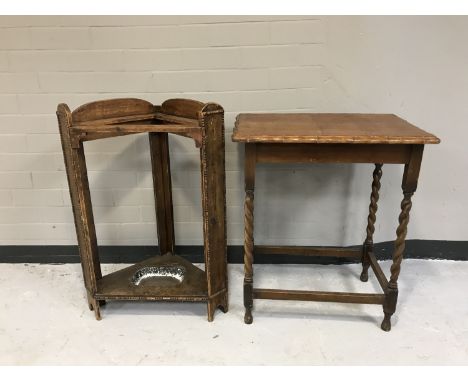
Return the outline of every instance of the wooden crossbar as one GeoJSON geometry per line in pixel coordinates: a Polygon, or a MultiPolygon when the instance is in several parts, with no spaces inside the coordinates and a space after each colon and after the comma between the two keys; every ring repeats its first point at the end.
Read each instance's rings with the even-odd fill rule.
{"type": "Polygon", "coordinates": [[[73,127],[88,126],[94,126],[107,125],[123,123],[129,122],[146,121],[155,119],[158,113],[144,113],[146,114],[129,115],[110,118],[96,119],[79,123],[72,124],[73,127]]]}
{"type": "Polygon", "coordinates": [[[175,123],[189,125],[194,125],[198,126],[199,124],[199,120],[183,117],[158,112],[156,113],[155,114],[155,118],[162,121],[175,123]]]}
{"type": "Polygon", "coordinates": [[[377,261],[377,260],[373,252],[369,252],[368,254],[370,262],[371,267],[376,276],[377,279],[381,287],[384,291],[387,289],[388,281],[385,275],[377,261]]]}
{"type": "Polygon", "coordinates": [[[259,289],[253,288],[253,298],[258,299],[283,300],[311,301],[328,302],[352,303],[367,304],[383,304],[385,296],[384,294],[358,293],[338,292],[308,291],[269,289],[259,289]]]}
{"type": "Polygon", "coordinates": [[[194,119],[176,116],[159,112],[155,112],[153,113],[149,113],[133,115],[121,116],[117,117],[100,119],[96,119],[89,121],[78,123],[73,124],[73,127],[90,126],[112,125],[126,123],[130,122],[147,121],[153,120],[156,121],[161,121],[170,122],[174,124],[181,124],[185,125],[198,126],[199,124],[198,120],[194,119]]]}
{"type": "Polygon", "coordinates": [[[256,245],[254,248],[254,254],[290,255],[313,256],[342,257],[361,257],[362,251],[360,247],[355,249],[351,248],[335,247],[320,247],[298,246],[277,246],[256,245]]]}
{"type": "Polygon", "coordinates": [[[201,128],[196,125],[161,124],[128,124],[124,123],[122,124],[98,125],[78,125],[72,127],[72,132],[75,133],[133,133],[156,132],[179,133],[185,133],[198,132],[201,128]]]}

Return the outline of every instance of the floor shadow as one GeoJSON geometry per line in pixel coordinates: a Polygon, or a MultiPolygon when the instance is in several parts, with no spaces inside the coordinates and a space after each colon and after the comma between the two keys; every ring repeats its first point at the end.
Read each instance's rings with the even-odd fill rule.
{"type": "Polygon", "coordinates": [[[139,302],[133,301],[109,301],[101,308],[103,316],[108,315],[112,316],[123,315],[128,315],[137,316],[141,315],[160,316],[169,316],[173,315],[182,316],[199,316],[206,319],[207,313],[206,303],[198,303],[186,302],[182,303],[176,302],[166,302],[156,301],[158,302],[146,301],[139,302]]]}
{"type": "Polygon", "coordinates": [[[356,322],[363,321],[368,322],[380,327],[383,315],[382,317],[365,314],[333,313],[326,312],[320,313],[309,310],[305,311],[296,311],[286,308],[283,310],[270,310],[267,312],[254,309],[253,313],[254,319],[254,323],[256,318],[262,319],[263,318],[272,318],[285,319],[290,318],[296,319],[328,321],[356,322]]]}

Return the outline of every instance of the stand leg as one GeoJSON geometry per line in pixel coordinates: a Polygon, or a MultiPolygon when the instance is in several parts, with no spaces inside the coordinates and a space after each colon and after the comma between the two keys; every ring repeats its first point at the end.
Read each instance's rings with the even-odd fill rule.
{"type": "Polygon", "coordinates": [[[93,309],[97,319],[100,319],[99,303],[92,297],[97,290],[97,281],[102,277],[98,252],[97,242],[87,172],[84,150],[82,142],[71,132],[71,113],[67,105],[61,103],[58,107],[57,112],[63,153],[68,182],[71,201],[74,217],[80,256],[86,290],[87,290],[89,307],[93,309]]]}
{"type": "Polygon", "coordinates": [[[201,113],[202,139],[200,150],[203,223],[204,252],[205,262],[205,271],[207,279],[208,297],[208,321],[212,321],[216,308],[220,307],[222,311],[227,311],[228,307],[227,293],[228,289],[227,272],[226,200],[225,171],[224,111],[218,104],[209,103],[205,105],[201,113]]]}
{"type": "Polygon", "coordinates": [[[405,246],[405,240],[407,232],[407,226],[409,222],[409,214],[412,204],[411,202],[412,192],[405,192],[403,200],[401,204],[401,212],[399,216],[399,225],[396,232],[397,234],[397,238],[395,242],[395,247],[393,255],[393,262],[390,270],[391,275],[386,292],[385,291],[386,296],[384,306],[384,312],[385,316],[381,326],[384,331],[390,331],[391,327],[391,323],[390,319],[396,309],[396,306],[398,294],[398,287],[397,283],[405,246]]]}
{"type": "Polygon", "coordinates": [[[97,300],[92,297],[88,291],[88,301],[89,309],[94,312],[96,320],[101,320],[100,306],[104,305],[105,303],[105,301],[101,300],[97,300]]]}
{"type": "Polygon", "coordinates": [[[369,253],[373,251],[373,234],[375,230],[376,213],[378,208],[379,192],[381,186],[380,181],[382,174],[382,164],[375,164],[375,168],[373,174],[372,190],[370,200],[368,222],[366,231],[367,235],[365,241],[363,245],[362,260],[362,264],[363,268],[360,278],[361,281],[366,282],[368,281],[368,270],[370,266],[369,253]]]}
{"type": "Polygon", "coordinates": [[[168,137],[168,133],[149,133],[149,137],[153,179],[153,184],[155,200],[158,237],[158,243],[160,254],[175,253],[175,240],[173,214],[172,193],[170,163],[168,137]]]}
{"type": "Polygon", "coordinates": [[[211,322],[214,320],[214,314],[217,308],[219,308],[223,313],[227,313],[228,311],[228,293],[227,291],[209,300],[207,304],[208,317],[208,321],[211,322]]]}
{"type": "Polygon", "coordinates": [[[404,197],[401,203],[401,211],[399,217],[399,225],[396,231],[397,237],[393,254],[393,262],[390,269],[391,276],[385,294],[385,300],[383,306],[384,314],[384,318],[381,325],[382,330],[387,331],[391,331],[391,318],[396,309],[398,294],[398,282],[405,245],[405,240],[407,233],[407,228],[409,221],[409,216],[412,205],[411,198],[415,191],[416,191],[423,151],[423,145],[414,145],[409,163],[405,165],[402,186],[404,197]]]}
{"type": "Polygon", "coordinates": [[[256,159],[255,146],[251,144],[246,144],[245,149],[245,193],[244,216],[244,275],[244,301],[245,311],[244,322],[250,325],[253,321],[252,311],[253,307],[253,260],[254,238],[254,196],[255,174],[255,165],[256,159]]]}

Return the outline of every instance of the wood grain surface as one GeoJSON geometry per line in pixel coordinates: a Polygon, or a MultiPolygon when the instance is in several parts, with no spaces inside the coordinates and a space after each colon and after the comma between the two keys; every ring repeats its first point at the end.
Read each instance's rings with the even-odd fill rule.
{"type": "Polygon", "coordinates": [[[433,144],[441,142],[437,137],[422,130],[393,114],[352,114],[286,113],[266,113],[262,114],[238,114],[232,138],[233,141],[254,143],[255,142],[304,143],[334,143],[391,144],[433,144]]]}

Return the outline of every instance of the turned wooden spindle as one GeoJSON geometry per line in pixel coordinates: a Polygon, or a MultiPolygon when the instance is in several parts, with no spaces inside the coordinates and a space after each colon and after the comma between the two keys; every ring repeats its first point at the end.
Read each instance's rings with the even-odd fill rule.
{"type": "Polygon", "coordinates": [[[250,325],[253,321],[252,311],[253,307],[253,271],[254,249],[254,198],[255,176],[255,163],[256,153],[254,145],[247,144],[245,147],[245,161],[244,165],[245,181],[244,225],[244,303],[245,311],[244,322],[250,325]]]}
{"type": "Polygon", "coordinates": [[[399,225],[396,231],[397,237],[395,241],[395,248],[393,254],[393,262],[390,269],[391,274],[386,293],[386,300],[383,307],[384,311],[384,318],[380,327],[385,331],[390,331],[391,327],[391,317],[396,309],[398,294],[398,279],[400,272],[405,246],[405,241],[407,233],[407,228],[409,221],[409,215],[412,205],[411,198],[414,192],[405,192],[404,197],[401,203],[401,212],[399,216],[399,225]]]}
{"type": "Polygon", "coordinates": [[[252,323],[253,319],[252,315],[253,301],[252,295],[253,291],[253,250],[254,246],[253,229],[254,190],[247,190],[246,193],[244,209],[244,222],[245,230],[244,235],[245,239],[244,248],[244,296],[245,314],[244,321],[248,324],[252,323]]]}
{"type": "Polygon", "coordinates": [[[373,172],[372,192],[371,192],[369,209],[368,222],[366,232],[366,237],[365,241],[363,245],[362,262],[363,269],[360,278],[361,281],[366,282],[368,281],[368,271],[370,264],[369,256],[369,252],[373,252],[373,235],[375,230],[376,214],[378,208],[379,192],[381,185],[380,181],[382,174],[382,164],[375,164],[375,168],[373,172]]]}

